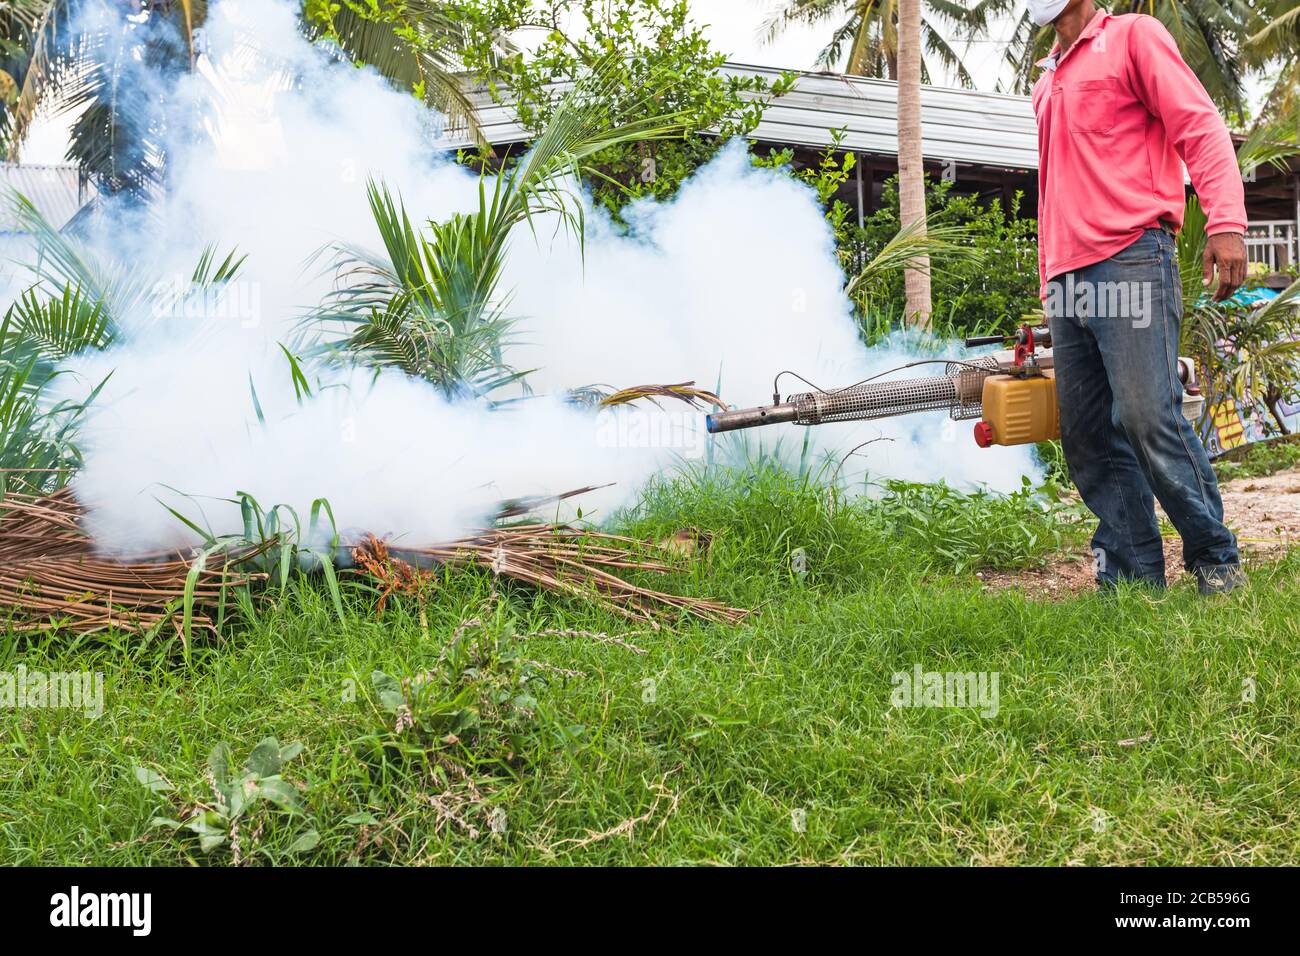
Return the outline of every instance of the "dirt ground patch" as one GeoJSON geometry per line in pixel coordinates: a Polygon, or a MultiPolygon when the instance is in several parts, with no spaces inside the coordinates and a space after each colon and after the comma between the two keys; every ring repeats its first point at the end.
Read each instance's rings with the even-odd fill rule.
{"type": "MultiPolygon", "coordinates": [[[[1300,469],[1289,469],[1266,477],[1237,479],[1220,485],[1227,523],[1236,533],[1246,561],[1281,556],[1290,544],[1300,543],[1300,469]]],[[[1012,572],[985,571],[978,574],[987,590],[1020,590],[1030,596],[1049,600],[1062,598],[1092,590],[1095,586],[1092,554],[1084,548],[1061,554],[1042,567],[1012,572]]],[[[1165,542],[1165,556],[1168,582],[1174,586],[1185,574],[1182,565],[1181,540],[1171,531],[1165,542]]],[[[1163,512],[1158,512],[1165,526],[1163,512]]]]}

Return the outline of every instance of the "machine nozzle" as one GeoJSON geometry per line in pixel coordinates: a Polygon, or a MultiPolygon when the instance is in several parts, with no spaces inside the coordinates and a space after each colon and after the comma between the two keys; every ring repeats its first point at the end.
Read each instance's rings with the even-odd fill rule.
{"type": "Polygon", "coordinates": [[[797,410],[795,405],[789,402],[753,408],[731,410],[712,413],[706,417],[706,426],[708,433],[712,434],[762,425],[793,422],[797,420],[797,410]]]}

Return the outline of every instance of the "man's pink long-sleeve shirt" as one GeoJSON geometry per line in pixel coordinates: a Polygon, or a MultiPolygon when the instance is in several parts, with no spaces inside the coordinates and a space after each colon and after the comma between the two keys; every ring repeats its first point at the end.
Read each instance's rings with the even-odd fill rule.
{"type": "Polygon", "coordinates": [[[1207,234],[1247,231],[1243,184],[1229,130],[1199,81],[1183,60],[1172,37],[1158,20],[1141,14],[1113,16],[1100,10],[1063,57],[1054,49],[1032,93],[1039,142],[1039,262],[1044,296],[1048,279],[1110,257],[1163,221],[1178,229],[1182,226],[1185,198],[1182,159],[1208,218],[1207,234]]]}

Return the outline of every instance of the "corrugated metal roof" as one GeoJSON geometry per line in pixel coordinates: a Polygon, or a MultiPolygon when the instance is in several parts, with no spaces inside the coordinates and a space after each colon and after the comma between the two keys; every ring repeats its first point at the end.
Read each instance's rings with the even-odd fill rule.
{"type": "MultiPolygon", "coordinates": [[[[847,150],[897,155],[897,82],[825,73],[800,73],[791,92],[773,101],[751,137],[762,142],[818,148],[831,145],[831,130],[846,129],[840,146],[847,150]]],[[[925,86],[921,90],[924,154],[929,159],[1019,169],[1037,169],[1037,134],[1030,98],[960,89],[925,86]]],[[[486,89],[478,88],[470,92],[487,139],[494,144],[518,143],[530,138],[517,122],[509,106],[494,103],[486,89]]],[[[729,63],[723,68],[728,74],[774,80],[784,71],[768,67],[729,63]]],[[[461,138],[451,145],[468,145],[461,138]]]]}
{"type": "MultiPolygon", "coordinates": [[[[89,191],[83,191],[79,185],[78,168],[73,165],[36,165],[0,163],[0,184],[9,186],[29,199],[39,212],[56,228],[63,228],[89,197],[89,191]]],[[[0,233],[12,233],[22,231],[5,206],[0,202],[0,233]]]]}

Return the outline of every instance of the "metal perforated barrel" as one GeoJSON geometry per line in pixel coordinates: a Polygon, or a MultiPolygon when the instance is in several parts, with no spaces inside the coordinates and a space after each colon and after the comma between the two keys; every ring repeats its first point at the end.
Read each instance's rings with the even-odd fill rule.
{"type": "Polygon", "coordinates": [[[843,421],[869,420],[929,410],[946,409],[956,420],[980,415],[984,378],[1000,370],[998,356],[984,356],[967,362],[947,364],[946,374],[909,379],[867,383],[832,392],[799,393],[791,396],[784,402],[762,407],[715,412],[707,417],[707,428],[710,434],[765,425],[791,422],[806,425],[843,421]]]}
{"type": "Polygon", "coordinates": [[[831,422],[867,420],[938,409],[955,410],[978,406],[984,377],[998,370],[997,360],[989,355],[967,365],[950,366],[948,375],[869,383],[831,392],[803,393],[790,396],[787,401],[796,409],[796,421],[801,424],[813,425],[831,422]]]}

